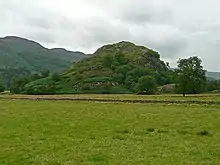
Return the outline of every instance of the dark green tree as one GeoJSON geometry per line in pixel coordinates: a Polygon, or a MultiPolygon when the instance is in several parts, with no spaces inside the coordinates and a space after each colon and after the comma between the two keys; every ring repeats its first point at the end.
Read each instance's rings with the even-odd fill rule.
{"type": "Polygon", "coordinates": [[[219,81],[220,80],[207,80],[206,85],[206,91],[209,92],[214,91],[218,91],[220,86],[219,81]]]}
{"type": "Polygon", "coordinates": [[[114,76],[116,80],[117,81],[121,84],[124,84],[125,82],[126,77],[127,79],[127,73],[133,69],[134,67],[130,65],[124,65],[117,67],[117,69],[115,71],[115,75],[114,76]]]}
{"type": "Polygon", "coordinates": [[[201,93],[204,89],[204,85],[206,81],[205,71],[203,68],[202,64],[202,60],[196,56],[185,59],[180,59],[178,62],[177,77],[178,88],[179,90],[183,95],[184,96],[186,96],[187,92],[189,94],[194,94],[201,93]]]}
{"type": "Polygon", "coordinates": [[[29,82],[30,82],[30,79],[27,77],[21,77],[13,79],[11,84],[10,91],[12,93],[22,93],[24,90],[25,85],[29,82]]]}
{"type": "Polygon", "coordinates": [[[129,61],[127,57],[126,59],[126,57],[122,52],[118,52],[114,54],[106,54],[102,56],[102,59],[103,65],[107,67],[113,69],[111,70],[116,70],[119,66],[126,65],[127,65],[129,61]]]}
{"type": "Polygon", "coordinates": [[[104,66],[110,68],[111,68],[112,65],[114,60],[112,55],[106,54],[102,56],[102,61],[104,66]]]}
{"type": "Polygon", "coordinates": [[[0,92],[4,92],[5,88],[1,82],[0,83],[0,92]]]}
{"type": "Polygon", "coordinates": [[[127,57],[126,59],[126,57],[123,53],[119,51],[119,52],[116,53],[114,57],[114,60],[118,62],[119,65],[127,65],[129,61],[127,57]]]}
{"type": "Polygon", "coordinates": [[[61,79],[60,75],[57,73],[53,73],[51,77],[53,81],[57,82],[58,81],[61,79]]]}
{"type": "Polygon", "coordinates": [[[9,67],[7,67],[3,69],[0,69],[0,79],[6,88],[7,89],[9,89],[12,81],[15,77],[19,77],[28,76],[32,73],[31,72],[27,70],[27,69],[23,67],[15,68],[9,67]]]}
{"type": "Polygon", "coordinates": [[[156,83],[155,79],[151,76],[144,76],[140,78],[139,79],[136,87],[138,92],[138,93],[145,94],[151,94],[155,92],[156,88],[156,83]]]}
{"type": "Polygon", "coordinates": [[[43,70],[40,72],[41,78],[44,78],[49,77],[50,73],[50,71],[48,70],[43,70]]]}

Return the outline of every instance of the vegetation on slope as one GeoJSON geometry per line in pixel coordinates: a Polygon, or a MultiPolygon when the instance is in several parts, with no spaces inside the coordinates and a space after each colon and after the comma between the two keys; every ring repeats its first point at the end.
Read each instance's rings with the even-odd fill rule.
{"type": "Polygon", "coordinates": [[[185,97],[185,94],[190,94],[199,93],[216,90],[217,92],[220,88],[220,81],[206,79],[201,59],[197,57],[191,57],[187,59],[180,59],[178,62],[178,68],[174,70],[170,69],[169,65],[160,60],[160,56],[157,52],[142,46],[138,46],[132,43],[123,41],[118,43],[104,46],[99,49],[91,56],[73,64],[69,69],[60,74],[54,74],[46,76],[38,76],[39,78],[34,79],[29,76],[28,81],[14,86],[20,87],[17,91],[13,89],[16,93],[39,94],[47,94],[86,93],[103,94],[128,93],[151,94],[159,92],[162,93],[182,93],[185,97]]]}
{"type": "MultiPolygon", "coordinates": [[[[76,63],[70,68],[61,74],[61,80],[55,82],[55,86],[58,85],[61,91],[68,86],[69,86],[68,90],[74,93],[126,93],[137,92],[139,91],[138,86],[139,79],[144,76],[148,76],[154,80],[156,86],[161,85],[167,84],[171,83],[172,76],[168,67],[164,62],[160,60],[160,54],[152,50],[142,46],[138,46],[132,43],[128,42],[119,42],[119,43],[110,45],[106,45],[97,50],[93,55],[89,58],[84,59],[76,63]]],[[[36,86],[32,82],[32,88],[37,88],[39,85],[39,81],[37,81],[36,86]]],[[[46,83],[50,84],[51,79],[46,83]]],[[[30,87],[29,83],[26,87],[30,87]]]]}
{"type": "Polygon", "coordinates": [[[156,79],[156,84],[163,85],[169,83],[168,68],[163,61],[160,60],[160,55],[156,52],[145,47],[141,46],[136,46],[135,44],[128,42],[118,42],[120,43],[110,45],[106,45],[102,47],[95,52],[92,57],[83,60],[77,63],[71,68],[64,73],[63,75],[68,81],[72,83],[75,90],[80,91],[99,89],[103,89],[103,93],[111,93],[111,89],[115,87],[121,87],[126,89],[130,92],[138,92],[137,86],[138,80],[143,76],[150,76],[156,79]]]}

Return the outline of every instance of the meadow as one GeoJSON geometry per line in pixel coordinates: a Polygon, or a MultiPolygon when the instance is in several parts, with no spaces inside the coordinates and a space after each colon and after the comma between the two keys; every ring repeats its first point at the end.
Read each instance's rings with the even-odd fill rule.
{"type": "MultiPolygon", "coordinates": [[[[219,139],[220,135],[220,105],[178,104],[147,104],[113,103],[86,102],[66,101],[24,100],[1,99],[0,102],[0,164],[7,165],[33,164],[36,165],[71,165],[75,164],[80,165],[102,164],[122,165],[145,164],[156,165],[160,164],[179,165],[220,165],[220,143],[219,139]]],[[[136,99],[136,97],[153,98],[147,96],[115,95],[121,99],[136,99]]],[[[214,99],[214,96],[201,96],[201,98],[196,96],[190,96],[200,99],[214,99]]],[[[102,97],[107,97],[114,99],[112,95],[102,95],[102,97]]],[[[160,96],[155,96],[155,98],[167,99],[166,97],[160,96]]],[[[95,96],[81,95],[77,97],[93,97],[95,96]]],[[[174,96],[170,98],[176,99],[181,96],[174,96]]],[[[220,96],[215,96],[217,101],[220,96]]],[[[97,95],[94,97],[101,97],[101,95],[97,95]]]]}

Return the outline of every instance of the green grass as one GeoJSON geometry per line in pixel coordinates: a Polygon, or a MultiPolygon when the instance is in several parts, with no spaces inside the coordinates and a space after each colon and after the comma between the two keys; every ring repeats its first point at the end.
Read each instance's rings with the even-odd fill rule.
{"type": "Polygon", "coordinates": [[[155,105],[149,104],[114,104],[59,101],[24,101],[0,100],[0,164],[16,165],[25,164],[43,165],[102,164],[111,164],[115,165],[128,164],[149,164],[156,165],[160,164],[179,165],[183,164],[208,165],[220,165],[220,143],[219,139],[220,135],[220,124],[219,120],[220,116],[220,106],[180,105],[170,104],[172,105],[159,104],[155,105]]]}

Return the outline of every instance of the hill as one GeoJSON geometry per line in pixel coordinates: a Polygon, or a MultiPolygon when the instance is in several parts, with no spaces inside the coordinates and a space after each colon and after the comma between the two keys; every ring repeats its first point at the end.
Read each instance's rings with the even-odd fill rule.
{"type": "Polygon", "coordinates": [[[206,76],[209,78],[216,80],[220,80],[220,73],[218,72],[208,72],[210,71],[206,72],[206,76]]]}
{"type": "Polygon", "coordinates": [[[77,52],[73,52],[58,48],[54,49],[48,49],[36,42],[26,39],[13,36],[9,36],[4,38],[0,38],[0,80],[3,79],[3,81],[9,81],[10,77],[19,73],[23,72],[22,70],[26,70],[24,72],[38,72],[41,70],[49,70],[53,72],[60,72],[64,70],[69,67],[71,63],[82,59],[86,57],[85,53],[77,52]],[[12,69],[13,71],[15,73],[12,73],[12,69]]]}
{"type": "Polygon", "coordinates": [[[26,90],[33,92],[33,88],[36,92],[38,88],[43,88],[41,87],[49,84],[59,93],[128,93],[135,92],[136,86],[138,81],[140,77],[147,76],[152,76],[156,81],[157,85],[162,85],[170,83],[169,70],[165,63],[162,60],[161,62],[159,53],[152,50],[143,46],[138,46],[132,43],[123,41],[115,44],[106,45],[97,50],[93,55],[78,62],[61,74],[60,80],[54,83],[53,82],[52,78],[48,78],[35,81],[30,83],[26,85],[26,90]]]}

